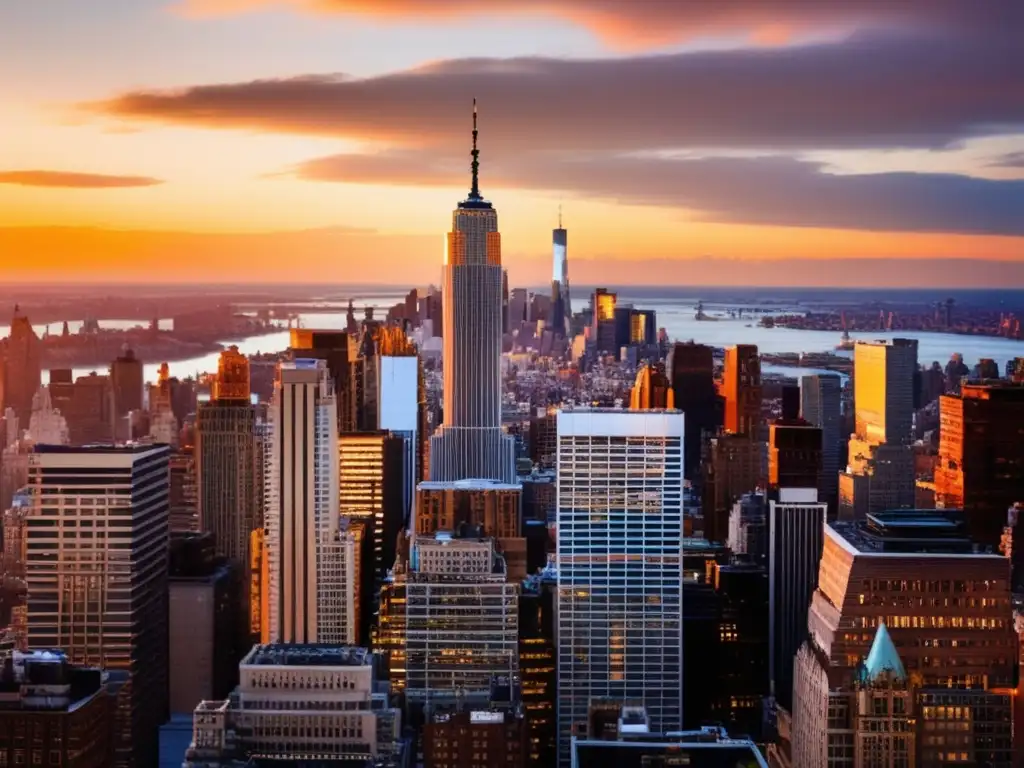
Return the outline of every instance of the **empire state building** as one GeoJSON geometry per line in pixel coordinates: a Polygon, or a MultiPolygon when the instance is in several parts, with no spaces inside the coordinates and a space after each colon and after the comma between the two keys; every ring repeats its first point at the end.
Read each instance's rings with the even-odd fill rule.
{"type": "Polygon", "coordinates": [[[476,103],[474,99],[471,188],[468,197],[459,203],[453,214],[452,231],[448,234],[443,276],[443,373],[444,377],[443,424],[430,441],[430,477],[431,481],[450,482],[467,479],[484,479],[512,483],[515,476],[513,439],[503,432],[501,424],[502,276],[500,241],[496,212],[491,203],[481,196],[478,183],[479,159],[476,103]]]}

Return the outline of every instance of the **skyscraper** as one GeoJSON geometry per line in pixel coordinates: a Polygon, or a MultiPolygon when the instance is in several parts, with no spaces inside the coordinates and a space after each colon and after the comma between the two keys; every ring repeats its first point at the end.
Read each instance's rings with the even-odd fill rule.
{"type": "MultiPolygon", "coordinates": [[[[195,460],[196,509],[200,529],[214,533],[214,544],[218,555],[228,558],[240,569],[247,568],[251,558],[251,532],[263,526],[263,472],[265,424],[265,407],[251,404],[248,359],[235,348],[230,348],[221,354],[211,400],[197,406],[195,437],[195,460]]],[[[244,608],[250,603],[247,585],[240,581],[236,598],[241,628],[251,626],[244,608]]]]}
{"type": "Polygon", "coordinates": [[[867,514],[900,508],[913,508],[915,501],[915,480],[912,438],[917,366],[917,340],[894,339],[888,341],[858,342],[855,347],[854,392],[855,432],[850,438],[848,467],[839,477],[838,516],[842,519],[861,519],[867,514]]]}
{"type": "Polygon", "coordinates": [[[169,509],[168,446],[136,446],[128,447],[81,447],[38,446],[29,459],[33,509],[25,532],[28,632],[29,647],[65,650],[71,662],[130,672],[122,711],[116,765],[140,768],[157,765],[158,729],[168,715],[168,513],[169,509]]]}
{"type": "MultiPolygon", "coordinates": [[[[359,338],[347,331],[299,329],[291,329],[290,352],[293,359],[321,359],[326,361],[336,397],[338,417],[338,432],[343,433],[358,431],[363,407],[363,361],[360,355],[359,338]]],[[[350,306],[351,323],[355,322],[350,306]]]]}
{"type": "Polygon", "coordinates": [[[339,529],[339,463],[336,403],[325,360],[299,360],[281,364],[270,418],[265,525],[269,574],[269,626],[272,641],[284,643],[352,643],[356,632],[354,600],[354,539],[339,529]]]}
{"type": "Polygon", "coordinates": [[[670,384],[663,365],[659,364],[645,364],[638,370],[635,382],[630,395],[630,407],[635,410],[644,410],[670,408],[674,408],[674,392],[670,384]]]}
{"type": "Polygon", "coordinates": [[[769,529],[769,673],[773,692],[779,704],[788,710],[792,708],[794,656],[807,634],[807,614],[811,597],[817,585],[827,505],[817,502],[816,488],[784,488],[779,490],[779,500],[769,502],[769,529]]]}
{"type": "MultiPolygon", "coordinates": [[[[945,395],[940,398],[940,427],[939,458],[935,473],[937,499],[944,507],[963,509],[973,539],[994,548],[998,546],[1003,527],[1007,522],[1007,510],[1016,502],[1024,501],[1024,443],[1020,433],[1024,420],[1024,385],[988,382],[983,384],[963,384],[960,395],[945,395]]],[[[1014,549],[1022,546],[1015,540],[1014,549]]]]}
{"type": "Polygon", "coordinates": [[[787,420],[780,419],[769,426],[769,491],[781,488],[813,488],[816,492],[821,482],[822,464],[822,430],[801,419],[787,420]]]}
{"type": "Polygon", "coordinates": [[[32,400],[41,385],[41,343],[27,316],[20,311],[20,307],[15,306],[8,338],[4,340],[0,360],[2,364],[0,383],[0,400],[3,409],[13,408],[23,426],[28,424],[32,408],[32,400]]]}
{"type": "Polygon", "coordinates": [[[114,395],[114,408],[117,421],[117,430],[119,435],[128,435],[127,426],[124,419],[131,411],[142,410],[144,382],[143,365],[131,348],[125,346],[121,354],[110,364],[110,374],[114,395]]]}
{"type": "Polygon", "coordinates": [[[737,345],[726,349],[724,376],[725,413],[724,425],[727,432],[751,436],[752,440],[757,438],[760,427],[762,389],[760,360],[757,347],[753,345],[737,345]]]}
{"type": "Polygon", "coordinates": [[[550,326],[556,336],[567,336],[571,330],[570,325],[572,316],[568,270],[567,249],[567,231],[562,225],[561,209],[560,207],[558,227],[553,230],[553,270],[550,326]]]}
{"type": "Polygon", "coordinates": [[[678,730],[682,721],[682,606],[683,454],[684,416],[678,411],[645,412],[583,409],[558,413],[558,632],[558,724],[560,765],[569,765],[570,737],[578,723],[586,722],[592,697],[643,700],[655,730],[678,730]]]}
{"type": "Polygon", "coordinates": [[[801,417],[821,430],[821,452],[822,474],[819,490],[819,499],[829,504],[830,514],[835,515],[837,507],[838,485],[837,487],[842,437],[841,429],[842,419],[841,409],[842,393],[842,382],[838,374],[816,374],[802,377],[800,383],[800,413],[801,417]]]}
{"type": "Polygon", "coordinates": [[[690,342],[674,344],[666,360],[666,370],[674,395],[674,407],[684,412],[687,425],[685,439],[684,472],[687,479],[696,480],[700,464],[702,437],[705,431],[712,431],[721,425],[721,415],[715,388],[713,350],[708,346],[690,342]]]}
{"type": "Polygon", "coordinates": [[[443,404],[443,424],[431,441],[430,460],[430,480],[453,481],[470,478],[512,482],[514,478],[514,440],[503,432],[501,425],[502,285],[501,244],[496,211],[479,192],[476,106],[474,101],[471,191],[453,213],[453,227],[448,236],[443,278],[444,343],[443,350],[444,389],[443,404]]]}
{"type": "Polygon", "coordinates": [[[592,308],[591,341],[598,354],[613,354],[617,356],[619,351],[616,347],[616,325],[615,318],[617,298],[617,294],[608,291],[604,288],[597,288],[592,295],[591,304],[592,308]]]}

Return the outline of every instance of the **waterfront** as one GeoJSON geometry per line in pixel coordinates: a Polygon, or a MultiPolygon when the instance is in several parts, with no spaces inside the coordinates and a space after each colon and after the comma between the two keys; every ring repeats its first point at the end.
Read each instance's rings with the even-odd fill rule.
{"type": "MultiPolygon", "coordinates": [[[[705,312],[717,318],[714,322],[695,320],[697,298],[637,297],[621,291],[618,298],[621,303],[656,311],[658,327],[664,327],[672,341],[690,340],[722,348],[739,343],[756,344],[762,353],[831,352],[839,341],[839,335],[833,332],[780,328],[766,328],[758,325],[758,317],[731,318],[705,302],[705,312]]],[[[928,365],[935,360],[944,366],[954,352],[961,352],[967,365],[974,366],[980,358],[993,358],[1003,371],[1007,360],[1024,356],[1024,342],[992,337],[908,331],[851,333],[851,338],[868,340],[901,337],[918,339],[919,345],[919,362],[928,365]]],[[[347,301],[322,300],[310,303],[317,311],[297,313],[297,319],[304,328],[345,328],[347,301]]],[[[290,335],[287,331],[221,341],[226,346],[234,344],[246,355],[280,352],[288,347],[290,335]]],[[[219,352],[212,352],[201,356],[169,363],[171,375],[183,378],[216,370],[219,352]]],[[[364,306],[387,307],[404,299],[404,293],[383,292],[352,298],[357,317],[361,320],[364,306]]],[[[794,376],[818,371],[765,365],[765,371],[794,376]]],[[[141,320],[101,321],[104,328],[129,328],[145,323],[141,320]]],[[[145,367],[146,381],[156,380],[161,361],[147,361],[145,367]]],[[[75,376],[88,375],[91,371],[104,372],[105,366],[74,368],[75,376]]],[[[577,309],[584,307],[590,298],[586,295],[573,295],[573,303],[577,309]]],[[[50,324],[50,333],[60,332],[60,324],[50,324]]],[[[68,323],[73,333],[81,323],[68,323]]],[[[0,336],[7,331],[0,326],[0,336]]],[[[379,308],[375,316],[383,316],[379,308]]]]}

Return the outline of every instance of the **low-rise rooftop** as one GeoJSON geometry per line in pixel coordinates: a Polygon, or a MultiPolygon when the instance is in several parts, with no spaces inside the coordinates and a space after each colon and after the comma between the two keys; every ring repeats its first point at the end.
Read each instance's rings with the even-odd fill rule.
{"type": "Polygon", "coordinates": [[[886,511],[867,515],[863,521],[837,521],[826,524],[826,532],[837,539],[841,545],[855,554],[874,555],[964,555],[993,556],[971,540],[962,511],[941,509],[907,510],[886,511]]]}

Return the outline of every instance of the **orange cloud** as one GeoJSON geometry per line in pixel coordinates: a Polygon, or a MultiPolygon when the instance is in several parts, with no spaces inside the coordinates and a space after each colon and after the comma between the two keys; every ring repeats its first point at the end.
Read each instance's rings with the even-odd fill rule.
{"type": "Polygon", "coordinates": [[[756,43],[773,45],[788,42],[792,33],[822,29],[829,30],[881,25],[985,24],[984,18],[1005,14],[1007,4],[996,0],[978,0],[967,7],[959,0],[888,0],[884,2],[864,2],[860,0],[832,0],[823,3],[804,0],[735,0],[702,2],[697,0],[293,0],[180,0],[177,10],[191,16],[221,15],[273,8],[291,8],[305,12],[347,14],[391,21],[445,21],[453,17],[544,16],[559,18],[586,26],[611,44],[632,48],[669,43],[704,36],[746,36],[756,43]]]}
{"type": "Polygon", "coordinates": [[[89,189],[147,187],[162,184],[163,180],[142,176],[126,176],[46,170],[18,170],[16,171],[0,171],[0,184],[8,184],[35,187],[70,188],[89,189]]]}

